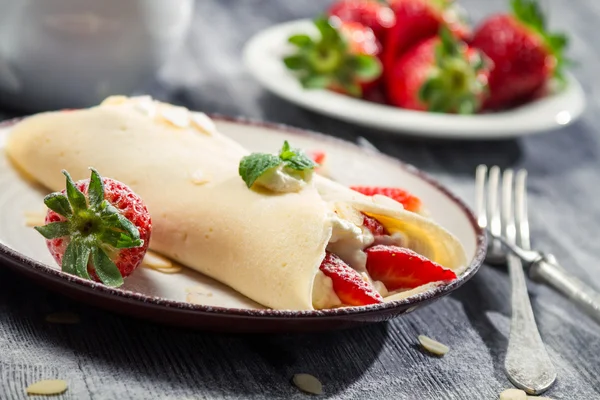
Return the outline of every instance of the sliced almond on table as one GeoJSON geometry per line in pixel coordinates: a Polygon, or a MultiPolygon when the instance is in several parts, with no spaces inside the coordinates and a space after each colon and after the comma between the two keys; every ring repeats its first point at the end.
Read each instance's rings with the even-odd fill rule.
{"type": "Polygon", "coordinates": [[[45,317],[46,322],[60,324],[76,324],[80,322],[80,318],[77,314],[70,312],[57,312],[49,314],[45,317]]]}
{"type": "Polygon", "coordinates": [[[303,373],[299,373],[294,375],[292,380],[295,386],[301,390],[307,393],[314,394],[318,395],[323,393],[323,387],[321,382],[317,378],[312,375],[303,373]]]}
{"type": "Polygon", "coordinates": [[[445,355],[449,351],[449,347],[439,342],[424,335],[418,335],[418,339],[422,347],[429,352],[436,355],[441,356],[445,355]]]}
{"type": "Polygon", "coordinates": [[[30,395],[55,395],[63,393],[67,390],[67,382],[63,380],[42,380],[28,386],[26,389],[26,393],[30,395]]]}
{"type": "Polygon", "coordinates": [[[528,397],[525,391],[519,389],[511,388],[507,389],[500,393],[500,395],[499,399],[502,400],[527,400],[528,397]]]}

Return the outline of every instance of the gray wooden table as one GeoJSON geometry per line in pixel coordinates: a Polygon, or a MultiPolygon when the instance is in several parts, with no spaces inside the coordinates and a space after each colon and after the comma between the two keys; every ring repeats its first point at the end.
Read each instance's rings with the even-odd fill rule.
{"type": "MultiPolygon", "coordinates": [[[[221,335],[181,330],[138,321],[81,305],[45,290],[0,266],[0,399],[23,399],[26,385],[42,378],[67,379],[70,389],[58,399],[125,399],[305,398],[289,381],[294,372],[308,372],[322,379],[327,397],[345,399],[494,399],[510,385],[502,370],[509,326],[509,282],[505,270],[484,266],[476,277],[455,294],[417,312],[393,321],[356,330],[308,335],[221,335]],[[417,334],[426,334],[447,343],[452,351],[443,358],[433,358],[421,352],[415,344],[417,334]],[[52,325],[43,321],[47,313],[68,310],[78,313],[83,321],[76,325],[52,325]]],[[[473,198],[473,169],[479,162],[526,168],[530,171],[531,217],[534,244],[555,253],[565,267],[581,278],[600,287],[599,242],[600,214],[600,106],[598,102],[600,51],[597,32],[600,24],[600,2],[592,0],[548,1],[552,24],[572,33],[571,56],[580,62],[574,73],[585,84],[589,105],[583,118],[573,126],[558,132],[523,139],[498,142],[432,142],[388,136],[333,120],[299,108],[262,90],[246,73],[239,58],[242,46],[250,35],[274,23],[315,15],[325,3],[269,0],[225,1],[197,1],[196,19],[186,47],[149,90],[154,96],[196,109],[281,122],[354,140],[360,133],[389,154],[410,162],[439,178],[469,202],[473,198]]],[[[555,399],[600,399],[600,327],[546,287],[531,285],[532,301],[539,327],[559,374],[557,385],[547,395],[555,399]]],[[[463,0],[475,19],[504,6],[505,0],[463,0]]],[[[0,112],[2,118],[14,115],[9,112],[0,112]]]]}

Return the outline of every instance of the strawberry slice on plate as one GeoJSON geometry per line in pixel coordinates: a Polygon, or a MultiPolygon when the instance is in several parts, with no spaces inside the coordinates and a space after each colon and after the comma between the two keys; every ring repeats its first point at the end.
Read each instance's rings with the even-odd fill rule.
{"type": "Polygon", "coordinates": [[[333,289],[340,300],[344,305],[355,306],[359,306],[379,303],[383,302],[383,298],[375,289],[372,285],[364,280],[361,275],[349,266],[337,256],[329,252],[327,252],[325,257],[321,264],[320,269],[325,275],[332,279],[333,289]]]}
{"type": "Polygon", "coordinates": [[[390,291],[401,289],[411,289],[428,283],[442,281],[450,281],[457,278],[456,274],[451,270],[447,269],[417,253],[409,249],[396,246],[382,245],[376,245],[365,250],[367,257],[367,271],[373,280],[381,281],[386,287],[390,291]]]}
{"type": "Polygon", "coordinates": [[[365,186],[350,186],[351,189],[367,196],[381,195],[389,197],[402,204],[407,211],[418,212],[422,211],[422,204],[421,200],[404,189],[391,187],[365,186]]]}
{"type": "Polygon", "coordinates": [[[50,194],[43,201],[49,209],[45,218],[46,225],[34,228],[46,238],[47,247],[56,261],[64,272],[84,278],[99,281],[109,286],[117,287],[123,284],[123,278],[127,277],[141,264],[149,244],[151,233],[151,220],[150,215],[142,199],[123,183],[109,178],[103,178],[92,168],[91,178],[74,183],[68,172],[62,171],[66,178],[66,190],[50,194]]]}

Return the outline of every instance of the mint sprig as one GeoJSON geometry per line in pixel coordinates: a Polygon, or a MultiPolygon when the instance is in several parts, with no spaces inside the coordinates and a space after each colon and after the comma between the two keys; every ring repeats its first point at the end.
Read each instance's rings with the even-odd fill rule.
{"type": "Polygon", "coordinates": [[[284,143],[278,155],[263,153],[253,153],[242,158],[240,162],[238,171],[248,188],[251,188],[256,181],[258,179],[269,170],[282,166],[285,171],[286,168],[295,171],[305,171],[312,170],[318,165],[300,149],[292,149],[287,140],[284,143]]]}

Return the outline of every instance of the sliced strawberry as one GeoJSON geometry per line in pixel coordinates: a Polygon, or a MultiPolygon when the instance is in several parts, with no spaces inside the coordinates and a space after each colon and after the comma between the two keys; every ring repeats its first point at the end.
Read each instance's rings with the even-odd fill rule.
{"type": "Polygon", "coordinates": [[[359,306],[379,303],[383,302],[383,298],[374,288],[371,284],[363,280],[360,274],[350,267],[334,254],[327,252],[325,257],[321,264],[320,269],[325,275],[332,279],[333,285],[333,289],[338,297],[344,305],[355,306],[359,306]]]}
{"type": "Polygon", "coordinates": [[[350,188],[367,196],[373,196],[377,194],[389,197],[403,205],[406,210],[414,212],[418,212],[422,210],[422,204],[421,200],[404,189],[389,187],[365,186],[350,186],[350,188]]]}
{"type": "Polygon", "coordinates": [[[318,150],[313,150],[315,151],[311,151],[307,152],[307,155],[316,163],[320,165],[322,165],[325,161],[326,157],[326,153],[324,151],[318,150]]]}
{"type": "Polygon", "coordinates": [[[320,34],[320,38],[316,39],[304,34],[291,35],[287,41],[297,47],[297,52],[283,58],[283,62],[287,68],[295,73],[302,86],[307,89],[328,89],[351,96],[360,97],[377,85],[382,69],[378,56],[382,48],[371,29],[355,22],[344,22],[337,18],[330,20],[323,18],[316,18],[314,23],[320,34]]]}
{"type": "Polygon", "coordinates": [[[363,224],[373,235],[374,236],[379,236],[386,235],[388,234],[385,228],[380,222],[375,219],[364,214],[363,215],[363,224]]]}
{"type": "Polygon", "coordinates": [[[369,274],[373,280],[381,281],[390,292],[399,289],[411,289],[428,283],[440,281],[450,281],[456,279],[456,274],[451,270],[447,269],[419,254],[409,249],[396,246],[382,245],[377,245],[365,250],[367,257],[367,269],[369,274]]]}

